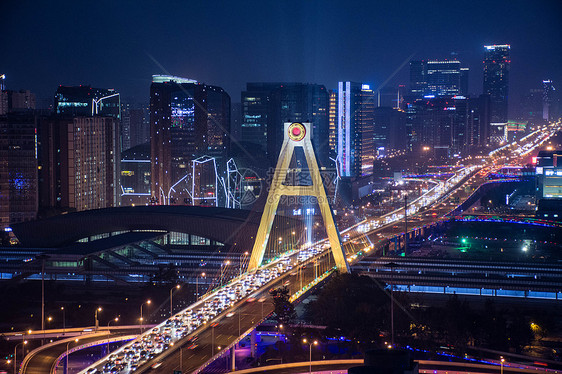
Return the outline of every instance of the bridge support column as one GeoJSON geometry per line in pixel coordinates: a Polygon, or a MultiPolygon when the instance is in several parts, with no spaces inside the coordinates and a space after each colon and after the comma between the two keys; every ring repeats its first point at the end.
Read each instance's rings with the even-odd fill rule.
{"type": "Polygon", "coordinates": [[[230,356],[231,362],[230,369],[233,373],[235,370],[235,346],[234,346],[230,348],[230,356]]]}
{"type": "Polygon", "coordinates": [[[256,355],[257,336],[255,328],[251,333],[250,336],[250,337],[251,357],[255,359],[256,355]]]}

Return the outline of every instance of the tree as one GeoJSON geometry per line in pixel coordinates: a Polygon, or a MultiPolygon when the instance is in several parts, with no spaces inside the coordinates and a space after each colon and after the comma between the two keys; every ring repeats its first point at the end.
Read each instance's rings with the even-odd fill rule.
{"type": "Polygon", "coordinates": [[[274,308],[274,312],[276,316],[278,324],[282,324],[288,326],[294,319],[296,315],[294,307],[289,300],[290,296],[289,289],[285,286],[279,288],[271,290],[270,293],[273,298],[274,308]]]}

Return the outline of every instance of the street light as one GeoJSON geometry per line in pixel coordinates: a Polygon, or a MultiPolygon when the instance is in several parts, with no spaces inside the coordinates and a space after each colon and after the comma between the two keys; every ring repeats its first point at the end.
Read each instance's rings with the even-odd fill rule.
{"type": "Polygon", "coordinates": [[[500,374],[503,374],[503,367],[505,360],[503,356],[500,356],[500,360],[501,370],[500,374]]]}
{"type": "Polygon", "coordinates": [[[118,322],[119,321],[119,317],[115,317],[114,319],[110,320],[109,321],[107,325],[108,329],[107,330],[108,334],[107,349],[107,354],[111,353],[110,352],[109,342],[110,334],[109,326],[112,321],[118,322]]]}
{"type": "Polygon", "coordinates": [[[312,346],[318,344],[318,341],[316,340],[309,342],[308,341],[305,337],[302,342],[309,345],[309,373],[312,373],[311,367],[312,359],[311,354],[312,350],[312,346]]]}
{"type": "Polygon", "coordinates": [[[103,308],[99,307],[95,310],[95,330],[97,331],[99,327],[98,312],[101,312],[103,308]]]}
{"type": "Polygon", "coordinates": [[[173,290],[175,289],[179,289],[182,287],[179,284],[170,289],[170,317],[174,316],[173,315],[173,290]]]}
{"type": "Polygon", "coordinates": [[[62,307],[59,309],[62,311],[63,317],[63,336],[65,333],[65,327],[66,329],[65,322],[65,309],[66,308],[62,307]]]}
{"type": "MultiPolygon", "coordinates": [[[[198,284],[199,275],[198,274],[196,277],[196,301],[200,300],[199,299],[198,284]]],[[[201,277],[205,277],[206,276],[205,272],[202,272],[200,275],[201,277]]]]}
{"type": "Polygon", "coordinates": [[[23,345],[25,345],[29,342],[26,340],[22,342],[17,344],[16,345],[14,349],[14,374],[17,374],[17,347],[20,345],[22,345],[22,357],[23,355],[23,345]]]}
{"type": "MultiPolygon", "coordinates": [[[[69,348],[69,344],[73,342],[73,341],[69,341],[66,345],[66,361],[65,374],[68,374],[68,364],[69,348]]],[[[75,343],[79,341],[79,339],[75,339],[74,342],[76,342],[75,343]]]]}
{"type": "Polygon", "coordinates": [[[140,309],[140,331],[142,334],[143,326],[143,307],[145,304],[150,305],[151,301],[152,300],[147,300],[147,301],[141,304],[140,309]]]}

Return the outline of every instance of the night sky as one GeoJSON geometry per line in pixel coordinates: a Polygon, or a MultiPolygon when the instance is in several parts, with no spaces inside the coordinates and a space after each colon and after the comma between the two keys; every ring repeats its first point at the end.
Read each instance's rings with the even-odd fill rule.
{"type": "Polygon", "coordinates": [[[418,59],[451,58],[451,51],[471,70],[469,91],[475,94],[481,94],[483,44],[511,44],[510,105],[514,105],[529,88],[539,88],[543,78],[553,79],[556,87],[562,90],[562,2],[558,0],[546,1],[338,1],[135,1],[118,0],[86,1],[38,1],[2,0],[0,28],[0,72],[7,75],[7,89],[32,89],[40,99],[51,98],[58,85],[89,84],[96,87],[117,89],[127,101],[148,102],[151,74],[171,74],[190,78],[225,88],[235,102],[240,102],[240,92],[248,81],[286,81],[318,83],[335,89],[339,80],[350,80],[371,83],[375,88],[392,76],[389,84],[408,84],[408,62],[411,55],[418,59]]]}

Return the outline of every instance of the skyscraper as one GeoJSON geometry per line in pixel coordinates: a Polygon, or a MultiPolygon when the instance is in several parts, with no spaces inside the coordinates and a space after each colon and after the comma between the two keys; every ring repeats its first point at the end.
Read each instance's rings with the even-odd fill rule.
{"type": "Polygon", "coordinates": [[[70,87],[59,86],[55,92],[54,103],[55,113],[51,116],[41,116],[38,121],[39,206],[41,215],[74,210],[86,210],[118,206],[120,193],[119,173],[121,145],[120,119],[121,115],[120,94],[112,89],[101,89],[83,85],[70,87]]]}
{"type": "Polygon", "coordinates": [[[242,108],[241,141],[250,142],[266,151],[271,164],[276,161],[282,144],[284,122],[311,122],[313,127],[313,136],[312,141],[320,166],[329,166],[329,99],[327,90],[323,85],[300,83],[259,83],[247,83],[247,89],[241,93],[242,108]]]}
{"type": "Polygon", "coordinates": [[[410,92],[413,97],[420,98],[425,96],[442,97],[450,97],[460,95],[466,95],[468,90],[468,68],[461,68],[461,62],[457,60],[431,60],[427,61],[410,61],[410,92]]]}
{"type": "Polygon", "coordinates": [[[94,88],[84,85],[78,86],[59,86],[55,94],[54,107],[55,115],[62,117],[93,116],[109,116],[120,120],[120,95],[113,89],[106,89],[94,88]]]}
{"type": "Polygon", "coordinates": [[[374,145],[375,149],[384,148],[386,151],[391,150],[406,150],[408,143],[408,139],[406,135],[406,114],[402,110],[390,107],[378,107],[374,109],[374,145]]]}
{"type": "Polygon", "coordinates": [[[28,90],[13,91],[11,90],[0,90],[0,115],[6,114],[10,112],[22,111],[26,111],[31,110],[36,108],[36,98],[34,93],[32,93],[28,90]]]}
{"type": "Polygon", "coordinates": [[[329,138],[330,156],[334,158],[336,157],[337,133],[337,125],[338,117],[337,113],[338,105],[337,106],[338,95],[337,90],[329,90],[329,116],[328,114],[329,122],[329,138]]]}
{"type": "Polygon", "coordinates": [[[347,177],[358,177],[364,175],[368,175],[372,173],[373,162],[375,154],[373,138],[373,130],[374,122],[373,118],[374,104],[375,99],[374,94],[369,85],[347,81],[349,82],[338,82],[338,129],[337,152],[341,175],[347,177]]]}
{"type": "Polygon", "coordinates": [[[543,118],[545,121],[549,121],[554,117],[551,109],[554,99],[555,88],[553,84],[552,80],[548,79],[549,80],[543,80],[543,118]]]}
{"type": "Polygon", "coordinates": [[[9,113],[0,117],[0,229],[2,230],[14,223],[35,219],[37,212],[37,164],[36,141],[36,127],[34,114],[25,113],[9,113]]]}
{"type": "MultiPolygon", "coordinates": [[[[221,87],[206,85],[193,80],[179,77],[154,75],[151,87],[150,108],[151,153],[151,197],[161,204],[165,204],[170,191],[174,184],[184,177],[192,165],[193,160],[202,156],[208,156],[226,159],[229,150],[230,116],[230,97],[221,87]]],[[[183,202],[186,197],[179,192],[175,199],[183,202]]]]}
{"type": "Polygon", "coordinates": [[[41,211],[49,210],[62,211],[74,210],[78,211],[111,207],[119,205],[119,161],[120,153],[119,130],[119,123],[116,118],[110,117],[93,116],[87,117],[82,116],[70,118],[42,117],[39,121],[38,130],[38,145],[40,190],[39,194],[41,211]]]}
{"type": "Polygon", "coordinates": [[[490,95],[491,103],[491,123],[506,123],[508,119],[508,99],[509,79],[510,61],[510,45],[489,45],[484,47],[485,48],[483,73],[484,71],[483,84],[483,93],[490,95]]]}

